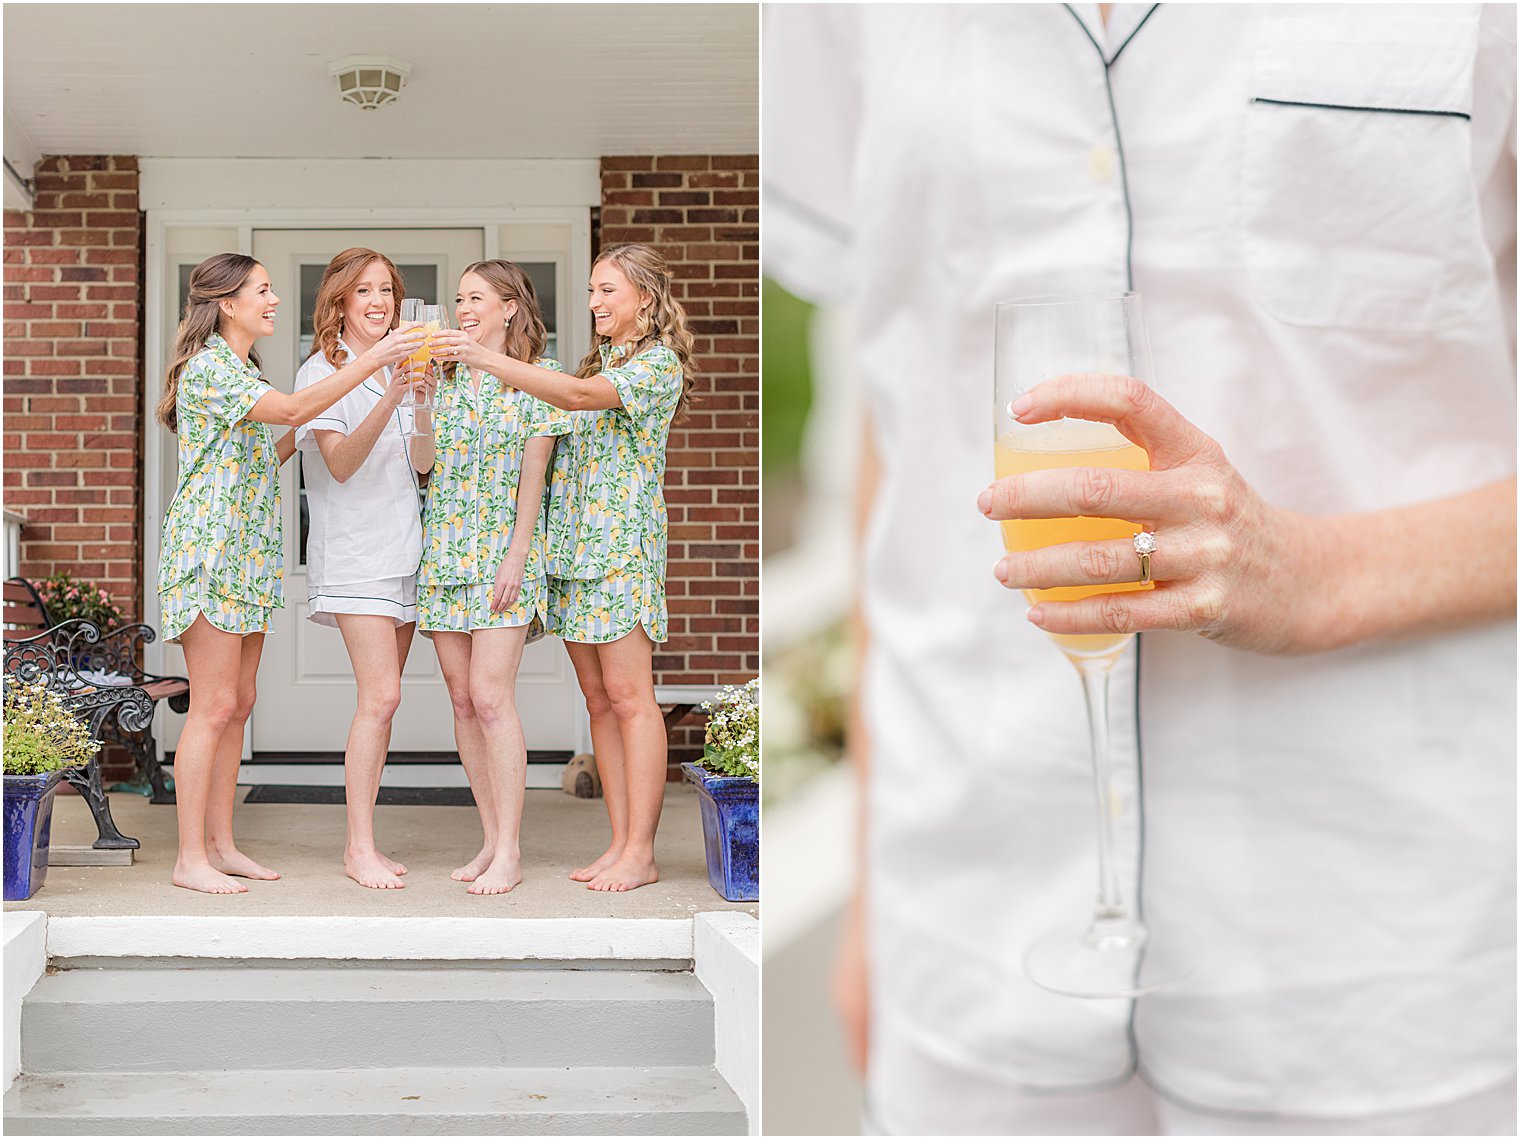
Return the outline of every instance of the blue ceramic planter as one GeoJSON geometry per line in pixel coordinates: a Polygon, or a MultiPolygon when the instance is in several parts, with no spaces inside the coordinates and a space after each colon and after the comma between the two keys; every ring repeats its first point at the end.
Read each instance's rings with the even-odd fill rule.
{"type": "Polygon", "coordinates": [[[715,775],[692,763],[682,763],[685,777],[696,786],[699,794],[710,886],[727,900],[734,902],[758,900],[758,782],[749,778],[715,775]]]}
{"type": "Polygon", "coordinates": [[[47,871],[51,821],[54,793],[63,776],[59,771],[40,775],[4,775],[4,901],[28,900],[43,884],[47,871]]]}

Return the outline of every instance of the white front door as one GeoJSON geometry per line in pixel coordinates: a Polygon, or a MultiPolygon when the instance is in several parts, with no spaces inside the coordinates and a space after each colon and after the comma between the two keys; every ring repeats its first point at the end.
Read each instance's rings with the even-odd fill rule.
{"type": "MultiPolygon", "coordinates": [[[[282,472],[285,549],[285,608],[276,611],[260,665],[258,700],[250,723],[254,754],[342,752],[355,707],[354,676],[339,632],[307,621],[305,545],[308,524],[299,462],[321,460],[303,457],[287,463],[282,472]]],[[[462,268],[484,256],[485,232],[478,228],[321,230],[254,230],[252,253],[268,270],[283,304],[275,335],[259,345],[266,380],[282,390],[292,389],[296,369],[310,353],[313,307],[322,272],[333,255],[352,246],[375,248],[389,256],[403,273],[407,295],[451,306],[462,268]]],[[[526,650],[519,675],[517,704],[530,750],[574,749],[578,740],[579,692],[562,644],[546,637],[526,650]]],[[[401,707],[394,721],[391,748],[400,752],[453,752],[451,707],[432,643],[416,635],[403,675],[401,707]]],[[[553,321],[565,283],[553,262],[525,264],[535,280],[547,320],[553,321]]]]}

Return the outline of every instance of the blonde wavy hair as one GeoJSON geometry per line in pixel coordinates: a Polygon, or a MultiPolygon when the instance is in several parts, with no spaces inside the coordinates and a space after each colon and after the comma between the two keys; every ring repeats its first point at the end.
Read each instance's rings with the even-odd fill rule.
{"type": "MultiPolygon", "coordinates": [[[[625,243],[607,247],[598,256],[592,266],[607,262],[616,267],[649,302],[641,311],[632,352],[633,356],[655,342],[662,343],[676,354],[682,369],[682,392],[674,415],[679,419],[693,399],[696,369],[693,361],[694,341],[684,309],[673,295],[673,276],[663,256],[651,246],[634,243],[625,243]]],[[[594,332],[591,349],[581,362],[576,374],[583,378],[599,374],[602,370],[600,349],[610,338],[594,332]]]]}
{"type": "MultiPolygon", "coordinates": [[[[252,272],[260,263],[250,256],[237,253],[225,253],[212,256],[199,264],[191,271],[187,296],[166,375],[162,396],[156,408],[156,418],[169,431],[177,432],[177,396],[179,379],[187,363],[204,349],[211,336],[219,332],[221,315],[218,302],[238,293],[247,282],[252,272]]],[[[254,365],[262,367],[257,352],[252,350],[249,357],[254,365]]]]}
{"type": "Polygon", "coordinates": [[[337,359],[339,342],[343,329],[343,303],[371,263],[379,262],[390,275],[393,291],[393,308],[389,328],[394,329],[399,323],[399,315],[405,292],[401,275],[392,261],[383,254],[368,248],[354,247],[340,252],[329,263],[323,273],[313,311],[313,356],[321,355],[335,367],[341,367],[348,361],[337,359]]]}

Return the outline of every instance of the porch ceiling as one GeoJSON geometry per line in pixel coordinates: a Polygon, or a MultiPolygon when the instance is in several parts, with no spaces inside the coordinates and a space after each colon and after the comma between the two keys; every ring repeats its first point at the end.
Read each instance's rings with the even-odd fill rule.
{"type": "Polygon", "coordinates": [[[758,147],[758,14],[754,4],[413,4],[120,4],[8,3],[4,5],[4,94],[7,128],[19,127],[42,154],[130,154],[159,157],[390,157],[589,158],[612,154],[679,153],[754,153],[758,147]],[[365,112],[340,100],[328,63],[358,53],[397,56],[413,65],[408,85],[395,106],[365,112]]]}

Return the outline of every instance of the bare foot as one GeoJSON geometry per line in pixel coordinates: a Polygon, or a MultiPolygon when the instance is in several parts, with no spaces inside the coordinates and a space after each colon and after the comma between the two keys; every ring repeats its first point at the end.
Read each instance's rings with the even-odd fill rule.
{"type": "Polygon", "coordinates": [[[569,876],[571,880],[579,882],[587,882],[591,881],[616,862],[622,851],[622,847],[618,845],[612,845],[592,863],[585,867],[574,870],[569,876]]]}
{"type": "Polygon", "coordinates": [[[214,868],[228,875],[260,880],[278,880],[281,876],[278,872],[262,865],[234,848],[223,850],[208,850],[208,860],[214,868]]]}
{"type": "Polygon", "coordinates": [[[174,885],[188,889],[211,894],[231,894],[247,892],[248,887],[222,873],[207,863],[187,866],[177,862],[171,879],[174,885]]]}
{"type": "Polygon", "coordinates": [[[399,876],[404,876],[407,872],[407,868],[402,864],[377,851],[376,854],[383,865],[393,874],[399,876]]]}
{"type": "Polygon", "coordinates": [[[471,861],[451,872],[451,878],[456,881],[473,882],[484,872],[491,863],[494,851],[488,846],[483,848],[471,861]]]}
{"type": "Polygon", "coordinates": [[[345,853],[345,871],[348,876],[362,886],[374,889],[402,889],[406,884],[388,867],[389,860],[376,852],[350,852],[345,853]]]}
{"type": "Polygon", "coordinates": [[[508,893],[521,882],[520,858],[516,856],[511,857],[501,856],[493,860],[487,868],[482,871],[467,888],[468,893],[479,895],[508,893]]]}
{"type": "Polygon", "coordinates": [[[658,869],[652,858],[635,858],[625,854],[599,875],[588,883],[588,889],[600,891],[619,892],[629,890],[659,881],[658,869]]]}

